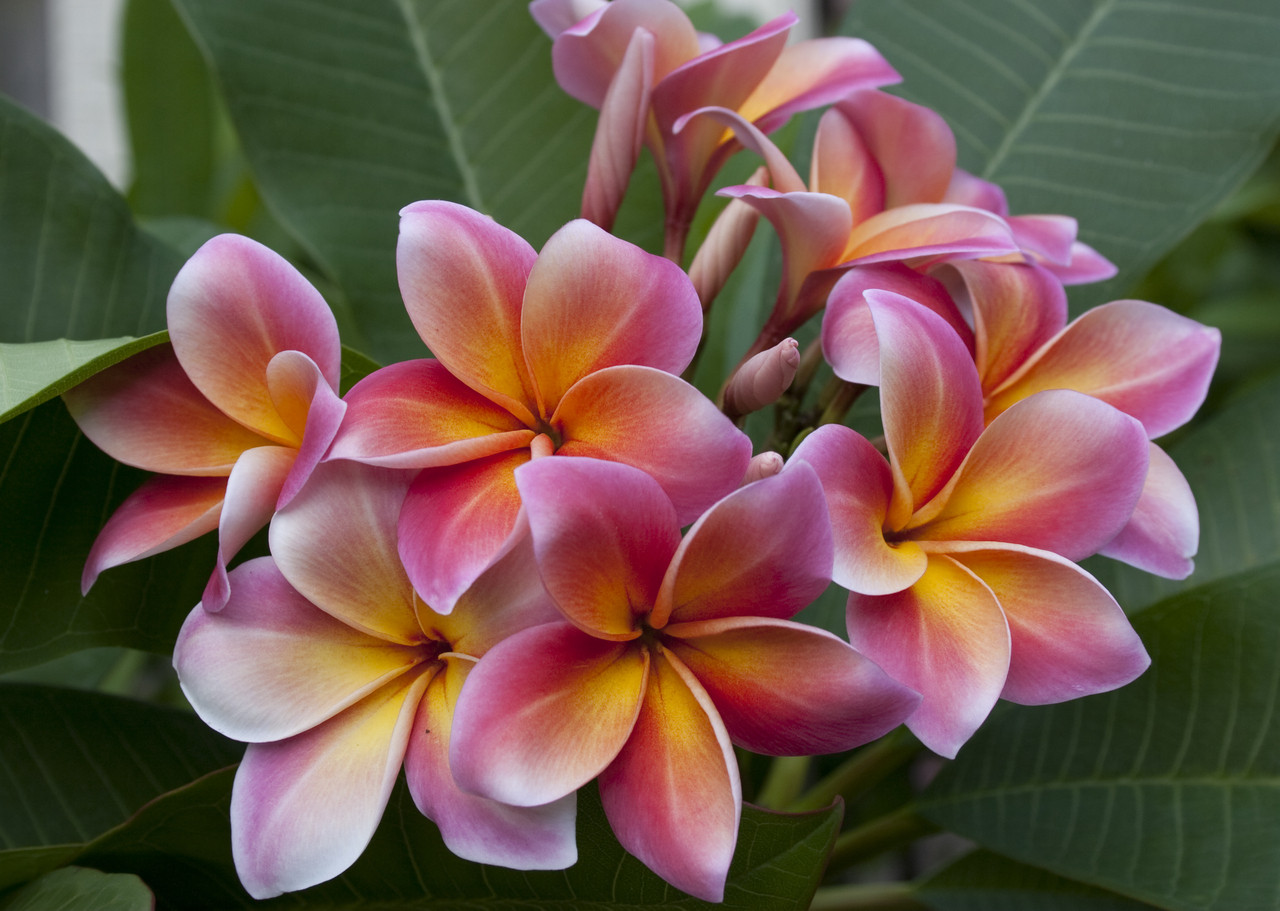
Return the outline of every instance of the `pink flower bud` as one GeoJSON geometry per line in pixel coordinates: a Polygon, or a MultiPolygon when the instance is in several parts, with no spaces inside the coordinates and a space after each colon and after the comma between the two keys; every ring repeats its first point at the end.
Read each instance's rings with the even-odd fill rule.
{"type": "Polygon", "coordinates": [[[724,395],[724,412],[733,417],[750,413],[775,402],[790,385],[795,376],[800,360],[798,342],[792,338],[786,338],[775,346],[752,357],[739,368],[727,385],[724,395]]]}
{"type": "Polygon", "coordinates": [[[749,463],[742,484],[744,485],[778,474],[784,466],[784,460],[779,453],[772,451],[767,451],[754,456],[749,463]]]}

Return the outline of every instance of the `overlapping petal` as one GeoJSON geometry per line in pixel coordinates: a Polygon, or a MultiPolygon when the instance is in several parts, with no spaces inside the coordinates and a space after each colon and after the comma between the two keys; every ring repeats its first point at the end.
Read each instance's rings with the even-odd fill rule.
{"type": "MultiPolygon", "coordinates": [[[[882,207],[886,208],[917,203],[934,203],[942,200],[950,183],[956,160],[956,146],[954,136],[942,117],[930,109],[874,89],[864,89],[845,95],[824,119],[824,126],[832,127],[825,120],[843,119],[855,129],[882,175],[884,189],[882,207]]],[[[824,161],[819,161],[819,146],[815,144],[816,191],[835,192],[825,177],[830,169],[829,159],[838,154],[839,143],[834,143],[824,161]]]]}
{"type": "Polygon", "coordinates": [[[1199,517],[1193,493],[1185,477],[1170,457],[1157,445],[1149,444],[1149,466],[1140,497],[1129,522],[1100,552],[1151,573],[1173,579],[1184,579],[1192,573],[1199,540],[1199,517]]]}

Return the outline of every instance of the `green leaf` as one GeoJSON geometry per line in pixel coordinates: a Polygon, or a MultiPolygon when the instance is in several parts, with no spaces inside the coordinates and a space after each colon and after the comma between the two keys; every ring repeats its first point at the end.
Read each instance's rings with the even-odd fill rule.
{"type": "Polygon", "coordinates": [[[108,874],[86,868],[68,867],[47,874],[17,890],[0,900],[2,911],[107,911],[150,911],[154,906],[153,895],[141,880],[130,874],[108,874]]]}
{"type": "Polygon", "coordinates": [[[461,202],[490,214],[537,245],[577,213],[596,112],[561,93],[551,76],[550,44],[530,18],[525,0],[495,0],[480,7],[467,0],[174,0],[209,60],[264,199],[317,265],[342,290],[347,302],[336,307],[345,341],[383,361],[422,355],[423,349],[406,316],[396,283],[394,256],[399,208],[419,199],[438,198],[461,202]]]}
{"type": "Polygon", "coordinates": [[[165,295],[180,264],[180,255],[135,225],[126,203],[84,156],[48,125],[0,96],[0,276],[0,341],[11,343],[44,341],[61,338],[95,339],[145,335],[164,328],[165,295]]]}
{"type": "Polygon", "coordinates": [[[63,863],[88,844],[126,821],[149,801],[198,777],[239,759],[242,747],[213,732],[188,713],[90,692],[15,684],[0,684],[0,715],[6,735],[0,742],[0,889],[30,877],[42,865],[63,863]]]}
{"type": "Polygon", "coordinates": [[[22,344],[0,343],[0,422],[4,422],[58,395],[92,375],[136,353],[168,340],[168,332],[158,332],[141,339],[123,338],[82,341],[62,339],[22,344]]]}
{"type": "Polygon", "coordinates": [[[1113,281],[1072,290],[1076,307],[1116,298],[1248,176],[1264,158],[1280,127],[1280,11],[1271,0],[1181,0],[1177,3],[1088,0],[1036,4],[1012,0],[858,0],[842,30],[871,40],[904,76],[900,94],[942,112],[957,134],[961,166],[1004,187],[1014,213],[1066,213],[1079,219],[1081,237],[1115,262],[1122,272],[1113,281]]]}
{"type": "Polygon", "coordinates": [[[759,911],[807,908],[840,824],[838,807],[809,814],[781,815],[745,806],[724,904],[714,905],[685,896],[626,854],[614,839],[594,788],[584,789],[580,796],[578,828],[579,862],[566,871],[516,871],[464,862],[447,851],[434,825],[417,811],[401,780],[369,847],[351,869],[333,881],[263,904],[253,902],[238,885],[231,862],[228,816],[232,770],[215,774],[154,802],[128,824],[92,846],[80,860],[103,869],[136,872],[155,890],[158,898],[191,910],[303,906],[314,909],[414,909],[429,905],[434,911],[461,911],[489,905],[547,911],[599,908],[636,909],[657,907],[759,911]]]}

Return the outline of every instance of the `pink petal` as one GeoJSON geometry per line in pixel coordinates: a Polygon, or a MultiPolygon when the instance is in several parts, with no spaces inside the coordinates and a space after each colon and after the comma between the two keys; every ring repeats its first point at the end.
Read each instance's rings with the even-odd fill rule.
{"type": "Polygon", "coordinates": [[[567,622],[545,624],[513,635],[492,648],[472,671],[456,706],[450,746],[450,766],[461,789],[516,806],[540,806],[562,798],[592,779],[613,761],[631,733],[639,710],[650,662],[647,648],[592,638],[567,622]]]}
{"type": "Polygon", "coordinates": [[[620,462],[640,468],[655,479],[675,505],[679,525],[690,523],[714,502],[739,486],[751,457],[751,442],[700,391],[676,377],[648,367],[623,366],[604,369],[585,377],[566,393],[551,421],[564,441],[557,451],[559,455],[586,456],[620,462]]]}
{"type": "Polygon", "coordinates": [[[449,746],[455,708],[461,686],[474,662],[462,656],[448,656],[445,668],[433,677],[421,701],[409,741],[405,762],[406,781],[417,808],[437,824],[446,845],[452,853],[466,860],[524,870],[541,869],[564,869],[578,860],[575,835],[576,797],[574,793],[544,806],[514,807],[463,792],[457,785],[449,768],[449,746]]]}
{"type": "Polygon", "coordinates": [[[248,541],[270,521],[287,478],[294,464],[297,451],[291,448],[276,446],[264,446],[248,450],[240,457],[227,480],[225,497],[219,519],[219,546],[214,570],[202,596],[202,604],[207,611],[218,611],[225,604],[229,593],[226,568],[230,561],[248,541]]]}
{"type": "Polygon", "coordinates": [[[938,203],[945,197],[955,167],[956,147],[954,136],[942,117],[930,109],[876,90],[864,89],[846,95],[833,109],[848,120],[859,133],[882,172],[885,191],[883,209],[915,203],[938,203]]]}
{"type": "Polygon", "coordinates": [[[529,5],[530,14],[549,37],[555,39],[561,33],[607,5],[606,0],[534,0],[529,5]]]}
{"type": "Polygon", "coordinates": [[[908,590],[879,597],[851,594],[848,605],[849,637],[853,646],[881,666],[890,677],[922,694],[922,703],[906,724],[927,747],[951,759],[987,716],[1004,687],[1010,660],[1010,634],[1003,612],[988,586],[948,556],[931,555],[924,575],[908,590]]]}
{"type": "Polygon", "coordinates": [[[216,614],[197,608],[186,619],[175,647],[174,664],[187,697],[206,724],[234,739],[251,742],[278,741],[315,727],[415,667],[423,657],[414,649],[369,636],[322,611],[291,587],[270,558],[254,558],[231,573],[234,584],[227,605],[216,614]]]}
{"type": "Polygon", "coordinates": [[[394,468],[421,468],[460,463],[529,445],[535,433],[513,415],[453,377],[439,361],[423,359],[389,365],[365,377],[348,392],[346,416],[328,454],[328,459],[347,459],[394,468]]]}
{"type": "Polygon", "coordinates": [[[81,594],[86,594],[104,570],[155,555],[186,543],[216,528],[227,488],[227,478],[184,477],[160,475],[149,479],[120,505],[97,536],[87,557],[81,580],[81,594]]]}
{"type": "Polygon", "coordinates": [[[908,588],[925,570],[927,557],[915,542],[905,540],[891,544],[885,540],[884,526],[893,494],[893,481],[890,467],[881,454],[859,434],[844,426],[832,424],[820,427],[804,439],[790,461],[811,464],[822,482],[832,525],[835,557],[833,580],[844,588],[868,594],[886,594],[908,588]]]}
{"type": "Polygon", "coordinates": [[[1099,400],[1068,390],[1049,390],[1018,404],[995,419],[976,443],[946,492],[914,518],[910,536],[919,541],[1001,541],[1052,551],[1074,561],[1096,552],[1114,537],[1129,519],[1142,488],[1148,465],[1147,442],[1140,423],[1099,400]]]}
{"type": "Polygon", "coordinates": [[[542,580],[565,616],[578,627],[598,638],[626,641],[640,635],[639,618],[648,615],[655,602],[663,577],[681,539],[672,504],[654,479],[629,465],[587,458],[545,458],[532,461],[516,471],[516,483],[522,499],[542,580]]]}
{"type": "Polygon", "coordinates": [[[520,505],[513,475],[515,468],[531,459],[529,450],[523,449],[446,467],[426,469],[418,475],[407,496],[399,518],[399,552],[414,588],[431,609],[448,615],[461,595],[501,556],[510,543],[520,505]]]}
{"type": "Polygon", "coordinates": [[[274,357],[268,368],[268,384],[274,401],[282,415],[286,410],[284,402],[290,401],[288,409],[299,414],[299,434],[301,442],[290,471],[282,487],[277,504],[278,508],[286,505],[306,482],[317,464],[329,449],[344,417],[347,405],[324,380],[317,366],[307,355],[294,351],[284,351],[274,357]]]}
{"type": "Polygon", "coordinates": [[[672,624],[664,630],[664,645],[683,661],[711,697],[734,742],[750,751],[770,755],[810,755],[845,751],[878,738],[906,720],[919,703],[921,697],[888,677],[878,666],[837,637],[817,628],[766,617],[730,617],[702,622],[672,624]]]}
{"type": "Polygon", "coordinates": [[[1054,703],[1110,690],[1129,683],[1144,671],[1151,662],[1138,636],[1115,600],[1093,577],[1069,561],[1048,552],[974,545],[971,549],[952,549],[947,554],[968,568],[993,591],[1009,623],[1012,656],[1002,697],[1027,705],[1054,703]]]}
{"type": "Polygon", "coordinates": [[[1102,554],[1166,578],[1183,579],[1190,575],[1194,568],[1193,558],[1198,548],[1199,536],[1199,520],[1194,496],[1185,478],[1171,458],[1155,444],[1149,444],[1149,467],[1140,498],[1128,523],[1116,537],[1101,549],[1102,554]]]}
{"type": "Polygon", "coordinates": [[[421,674],[386,686],[320,726],[283,741],[250,745],[237,771],[230,808],[233,856],[241,882],[252,896],[261,899],[315,885],[341,874],[361,855],[379,823],[402,763],[415,711],[429,677],[421,674]]]}
{"type": "Polygon", "coordinates": [[[414,327],[435,356],[456,378],[528,424],[532,424],[533,387],[526,371],[521,345],[520,320],[525,284],[536,257],[529,243],[491,219],[464,206],[442,201],[417,202],[402,210],[396,260],[401,292],[414,327]]]}
{"type": "Polygon", "coordinates": [[[415,618],[414,594],[397,549],[397,523],[411,475],[343,461],[324,464],[317,469],[311,481],[292,502],[271,520],[270,549],[283,576],[314,604],[343,623],[384,640],[410,645],[422,642],[425,637],[415,618]]]}
{"type": "Polygon", "coordinates": [[[901,206],[873,215],[853,228],[840,259],[842,263],[858,265],[906,259],[994,256],[1015,252],[1016,248],[1007,225],[998,217],[984,211],[944,204],[918,204],[901,206]]]}
{"type": "Polygon", "coordinates": [[[1023,369],[989,396],[988,414],[995,414],[1017,401],[1043,389],[1061,388],[1078,390],[1107,402],[1142,421],[1150,438],[1158,437],[1188,421],[1203,401],[1217,361],[1221,342],[1221,332],[1159,306],[1135,299],[1109,303],[1086,312],[1047,344],[1023,369]]]}
{"type": "Polygon", "coordinates": [[[677,265],[618,239],[590,223],[579,219],[565,226],[548,240],[529,276],[522,325],[524,351],[534,379],[543,416],[549,416],[572,385],[592,373],[615,365],[634,364],[678,374],[687,366],[697,347],[702,328],[702,307],[687,276],[677,265]]]}
{"type": "Polygon", "coordinates": [[[776,191],[786,193],[805,192],[806,185],[785,155],[763,132],[733,109],[721,106],[710,105],[692,110],[673,121],[672,130],[681,137],[704,133],[712,138],[707,143],[712,147],[719,142],[725,128],[732,130],[737,141],[760,157],[769,171],[773,186],[776,191]]]}
{"type": "Polygon", "coordinates": [[[1078,228],[1076,219],[1063,215],[1024,215],[1023,216],[1005,216],[1020,249],[1048,263],[1059,266],[1067,266],[1071,261],[1078,228]]]}
{"type": "Polygon", "coordinates": [[[665,648],[654,659],[633,731],[614,762],[601,774],[600,791],[605,813],[621,845],[669,883],[698,898],[715,902],[722,901],[725,881],[736,844],[742,797],[737,764],[727,732],[711,700],[688,669],[665,648]]]}
{"type": "Polygon", "coordinates": [[[854,225],[885,209],[885,180],[881,165],[851,119],[838,108],[832,108],[822,116],[815,136],[810,168],[810,186],[815,191],[840,197],[849,204],[854,225]]]}
{"type": "Polygon", "coordinates": [[[958,167],[953,173],[949,187],[943,201],[983,209],[1003,217],[1009,215],[1009,207],[1004,192],[998,185],[980,178],[958,167]]]}
{"type": "Polygon", "coordinates": [[[870,290],[892,291],[926,307],[944,319],[968,346],[972,348],[972,333],[946,289],[941,283],[902,264],[892,262],[849,269],[831,290],[823,317],[822,342],[824,357],[837,376],[848,381],[868,385],[880,385],[879,345],[870,311],[866,306],[865,293],[870,290]]]}
{"type": "Polygon", "coordinates": [[[801,461],[790,470],[736,490],[710,508],[690,529],[671,558],[649,625],[659,630],[667,623],[741,616],[789,618],[818,597],[830,583],[833,560],[831,533],[822,486],[812,468],[801,461]]]}
{"type": "Polygon", "coordinates": [[[1072,243],[1069,264],[1062,266],[1049,262],[1043,264],[1051,271],[1066,285],[1071,285],[1103,281],[1114,277],[1118,272],[1118,268],[1095,249],[1079,241],[1072,243]]]}
{"type": "Polygon", "coordinates": [[[651,32],[636,28],[621,64],[610,85],[602,105],[588,164],[588,173],[582,204],[582,216],[608,231],[611,227],[640,154],[649,113],[650,94],[653,84],[654,39],[651,32]]]}
{"type": "Polygon", "coordinates": [[[175,279],[168,298],[167,319],[174,350],[192,382],[219,409],[241,423],[278,442],[297,445],[297,434],[282,418],[273,404],[267,385],[267,366],[279,351],[300,351],[314,361],[330,388],[337,391],[341,353],[336,321],[323,298],[287,260],[255,241],[234,235],[219,235],[202,246],[182,268],[175,279]]]}
{"type": "Polygon", "coordinates": [[[272,442],[233,420],[219,410],[190,382],[169,345],[160,345],[138,353],[92,377],[63,394],[69,411],[83,433],[113,459],[143,469],[168,474],[227,475],[242,451],[272,442]]]}

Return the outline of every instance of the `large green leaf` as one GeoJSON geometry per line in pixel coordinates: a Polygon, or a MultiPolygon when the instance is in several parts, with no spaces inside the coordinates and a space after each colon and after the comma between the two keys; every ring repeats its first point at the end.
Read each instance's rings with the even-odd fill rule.
{"type": "Polygon", "coordinates": [[[255,177],[268,204],[348,300],[338,309],[345,341],[383,360],[422,355],[422,347],[404,312],[396,285],[394,257],[398,209],[418,199],[437,198],[459,201],[490,214],[537,245],[557,227],[577,214],[595,113],[559,91],[551,75],[549,44],[528,15],[525,0],[499,0],[479,6],[466,0],[174,0],[210,60],[255,177]]]}
{"type": "Polygon", "coordinates": [[[388,911],[429,907],[438,911],[470,911],[492,905],[543,911],[598,908],[637,909],[658,907],[760,911],[807,908],[839,826],[840,810],[833,808],[809,814],[781,815],[746,806],[723,905],[714,905],[688,897],[662,881],[622,849],[613,837],[594,787],[580,794],[578,827],[579,861],[565,872],[526,872],[479,865],[458,859],[446,849],[435,826],[418,812],[401,780],[369,847],[350,870],[331,882],[262,905],[251,900],[238,884],[231,864],[228,812],[232,774],[230,770],[210,776],[151,804],[127,824],[89,847],[79,861],[105,870],[138,873],[161,899],[190,910],[301,906],[336,911],[376,907],[388,911]]]}
{"type": "Polygon", "coordinates": [[[842,30],[870,39],[905,77],[900,93],[942,112],[956,132],[962,166],[1005,187],[1014,212],[1062,212],[1079,218],[1082,236],[1122,269],[1116,280],[1072,292],[1076,306],[1116,298],[1252,172],[1270,148],[1280,123],[1280,10],[1272,0],[1182,0],[1173,4],[1138,0],[1062,0],[1048,4],[1016,0],[858,0],[842,30]]]}
{"type": "Polygon", "coordinates": [[[89,339],[140,336],[163,329],[165,296],[182,260],[178,254],[136,226],[123,199],[83,155],[48,125],[0,96],[0,284],[0,341],[9,343],[45,341],[62,338],[89,339]]]}
{"type": "Polygon", "coordinates": [[[0,715],[6,735],[0,739],[0,889],[68,861],[86,845],[125,822],[145,804],[167,792],[239,759],[242,747],[213,732],[188,713],[90,692],[14,684],[0,684],[0,715]]]}
{"type": "Polygon", "coordinates": [[[0,899],[0,908],[4,911],[114,911],[150,911],[154,906],[153,895],[141,880],[130,874],[108,874],[87,868],[67,867],[47,874],[0,899]]]}
{"type": "Polygon", "coordinates": [[[1106,911],[1150,911],[1153,906],[1091,886],[1057,876],[1041,869],[1021,864],[985,851],[974,851],[930,876],[916,887],[915,894],[936,911],[1106,911]]]}

